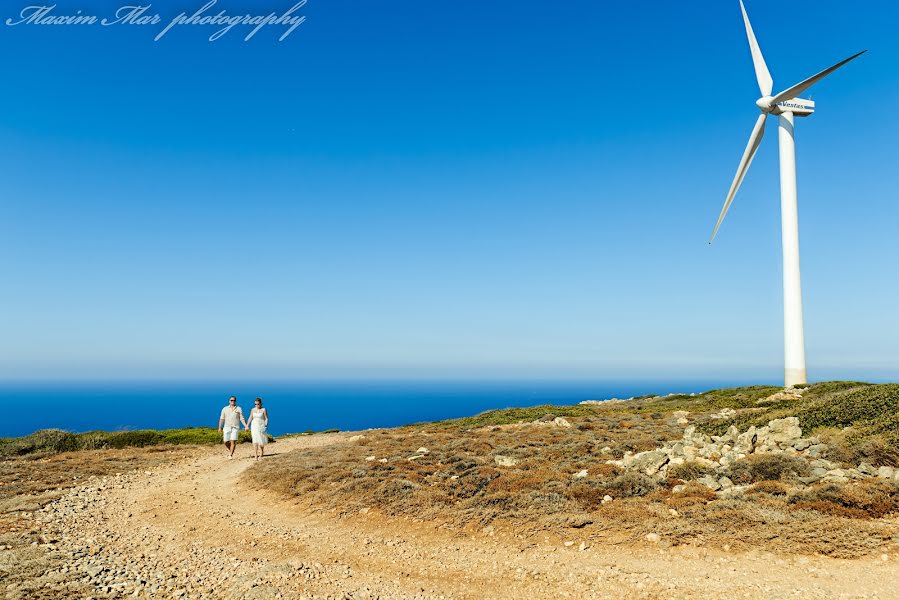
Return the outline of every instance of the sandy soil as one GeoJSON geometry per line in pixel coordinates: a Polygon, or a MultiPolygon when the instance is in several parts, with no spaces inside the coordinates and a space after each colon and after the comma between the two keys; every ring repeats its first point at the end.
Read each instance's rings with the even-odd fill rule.
{"type": "MultiPolygon", "coordinates": [[[[817,557],[786,557],[765,553],[730,554],[698,548],[667,547],[663,541],[638,547],[579,547],[553,537],[525,538],[499,527],[489,533],[465,534],[419,523],[385,518],[370,512],[342,519],[267,492],[247,490],[236,483],[241,473],[255,464],[244,445],[235,460],[226,460],[223,450],[199,449],[196,456],[152,470],[99,481],[72,491],[37,515],[56,545],[72,556],[71,569],[95,588],[97,597],[282,598],[788,598],[899,598],[899,560],[893,555],[854,561],[817,557]]],[[[290,438],[269,446],[272,453],[342,442],[346,434],[290,438]]]]}

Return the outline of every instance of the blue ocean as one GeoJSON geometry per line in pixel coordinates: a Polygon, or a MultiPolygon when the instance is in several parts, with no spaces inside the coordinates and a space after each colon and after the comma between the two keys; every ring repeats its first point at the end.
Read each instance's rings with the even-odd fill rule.
{"type": "Polygon", "coordinates": [[[25,435],[40,429],[59,428],[72,431],[180,428],[191,426],[217,426],[219,414],[229,395],[235,395],[247,415],[256,396],[262,397],[270,415],[269,431],[274,434],[330,429],[351,430],[393,426],[472,415],[491,409],[549,404],[573,404],[590,399],[624,398],[644,394],[690,393],[747,383],[731,381],[612,382],[564,381],[310,381],[224,384],[210,381],[97,381],[83,382],[0,383],[0,405],[4,408],[5,418],[0,421],[0,437],[25,435]]]}

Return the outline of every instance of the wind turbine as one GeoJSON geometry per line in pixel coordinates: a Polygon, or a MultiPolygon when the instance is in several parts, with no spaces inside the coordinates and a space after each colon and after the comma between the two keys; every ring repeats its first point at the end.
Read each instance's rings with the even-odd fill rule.
{"type": "Polygon", "coordinates": [[[755,103],[761,111],[753,129],[709,242],[713,241],[747,172],[762,139],[768,115],[777,115],[779,128],[780,174],[783,262],[784,312],[785,387],[806,383],[806,371],[800,275],[794,128],[794,117],[805,117],[814,113],[814,102],[797,97],[817,82],[866,51],[862,51],[775,95],[771,95],[773,82],[750,23],[743,1],[739,0],[761,96],[755,103]]]}

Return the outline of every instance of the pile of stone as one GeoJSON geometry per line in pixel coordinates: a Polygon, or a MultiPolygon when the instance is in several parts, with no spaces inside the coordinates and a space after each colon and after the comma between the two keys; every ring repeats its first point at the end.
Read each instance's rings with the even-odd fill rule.
{"type": "MultiPolygon", "coordinates": [[[[727,475],[730,467],[734,462],[752,455],[778,453],[797,457],[807,462],[809,475],[797,478],[797,483],[808,485],[821,482],[845,483],[851,480],[875,477],[892,480],[899,484],[899,470],[888,467],[877,468],[865,463],[849,469],[826,459],[828,447],[815,438],[803,438],[798,418],[788,417],[774,420],[761,427],[752,426],[742,432],[732,425],[722,436],[710,436],[697,432],[694,425],[686,427],[682,439],[668,442],[658,449],[634,454],[629,452],[620,460],[605,461],[628,470],[642,473],[660,480],[665,480],[671,467],[691,462],[709,473],[695,480],[724,496],[738,496],[748,487],[736,485],[727,475]]],[[[682,491],[683,486],[675,486],[674,492],[682,491]]]]}

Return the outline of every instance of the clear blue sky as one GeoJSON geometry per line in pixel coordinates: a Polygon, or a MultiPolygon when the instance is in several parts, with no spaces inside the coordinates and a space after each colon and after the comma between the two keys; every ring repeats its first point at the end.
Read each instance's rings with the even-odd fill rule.
{"type": "MultiPolygon", "coordinates": [[[[758,93],[737,0],[673,2],[458,2],[309,0],[305,22],[282,44],[273,29],[244,44],[236,33],[209,44],[209,29],[182,28],[153,43],[154,30],[0,26],[0,377],[343,376],[735,377],[777,382],[782,374],[782,289],[776,129],[774,122],[714,246],[706,244],[755,118],[758,93]]],[[[821,1],[788,15],[779,1],[748,0],[748,9],[778,91],[863,48],[871,51],[813,88],[818,113],[797,125],[801,252],[810,378],[899,379],[899,235],[899,44],[897,3],[821,1]]],[[[220,0],[218,8],[233,13],[287,8],[292,1],[220,0]]],[[[59,0],[59,14],[75,8],[105,14],[111,2],[59,0]]],[[[202,2],[168,0],[155,6],[167,19],[202,2]]],[[[3,2],[2,22],[19,12],[19,2],[3,2]]]]}

